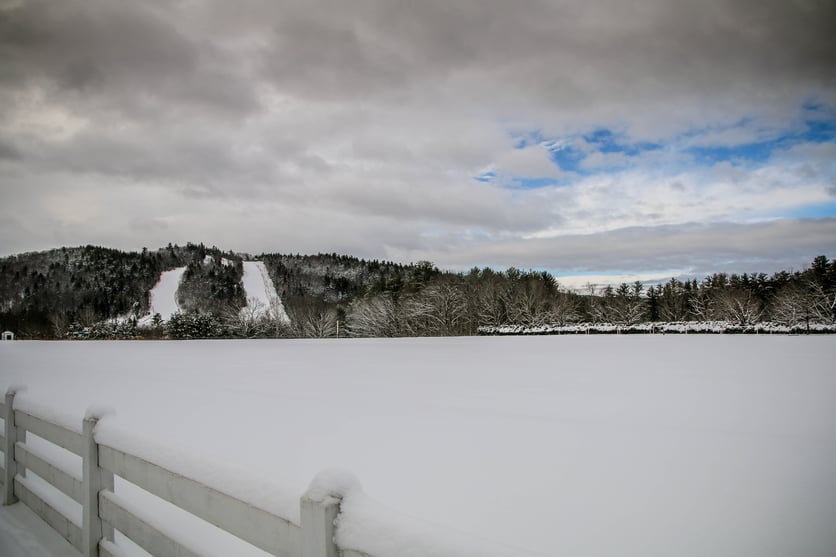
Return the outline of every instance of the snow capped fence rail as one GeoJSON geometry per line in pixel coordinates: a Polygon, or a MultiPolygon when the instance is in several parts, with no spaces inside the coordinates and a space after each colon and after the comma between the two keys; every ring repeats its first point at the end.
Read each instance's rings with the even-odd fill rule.
{"type": "Polygon", "coordinates": [[[283,557],[372,557],[363,552],[339,548],[335,541],[335,523],[340,512],[341,496],[336,489],[311,488],[300,500],[301,525],[296,524],[187,477],[173,472],[133,455],[96,441],[94,429],[100,417],[89,411],[80,433],[14,407],[15,389],[9,389],[0,405],[0,411],[5,421],[0,443],[3,449],[3,506],[21,501],[61,535],[85,557],[119,557],[124,554],[114,542],[114,532],[119,531],[152,555],[187,557],[200,555],[189,547],[188,540],[180,540],[164,532],[115,491],[114,478],[119,477],[272,555],[283,557]],[[32,450],[26,442],[28,432],[81,457],[83,474],[80,478],[32,450]],[[82,506],[81,524],[35,490],[26,475],[27,469],[82,506]]]}

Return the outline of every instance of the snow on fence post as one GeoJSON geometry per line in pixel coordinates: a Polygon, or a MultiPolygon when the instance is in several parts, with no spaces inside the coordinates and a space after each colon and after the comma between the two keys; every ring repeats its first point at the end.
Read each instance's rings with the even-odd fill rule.
{"type": "Polygon", "coordinates": [[[340,552],[335,539],[337,518],[341,510],[341,505],[343,498],[348,496],[353,491],[361,489],[360,484],[356,477],[348,472],[336,469],[327,469],[319,473],[314,479],[300,500],[301,520],[301,557],[339,557],[340,552]]]}
{"type": "Polygon", "coordinates": [[[5,395],[5,413],[4,418],[5,422],[4,433],[5,437],[4,450],[4,482],[3,505],[10,505],[18,501],[14,493],[14,480],[17,470],[16,462],[14,456],[17,439],[17,428],[15,424],[14,411],[13,404],[16,392],[14,388],[10,388],[5,395]]]}
{"type": "Polygon", "coordinates": [[[83,461],[83,484],[82,551],[83,557],[99,557],[99,543],[103,538],[113,541],[113,529],[108,525],[104,525],[99,514],[99,494],[102,489],[108,489],[112,491],[114,482],[113,474],[99,467],[99,456],[98,446],[94,438],[94,430],[99,417],[89,412],[83,423],[84,450],[83,461]]]}
{"type": "Polygon", "coordinates": [[[330,495],[318,500],[312,499],[306,495],[301,498],[301,519],[302,557],[339,557],[339,552],[334,540],[335,530],[335,521],[339,513],[341,499],[330,495]]]}

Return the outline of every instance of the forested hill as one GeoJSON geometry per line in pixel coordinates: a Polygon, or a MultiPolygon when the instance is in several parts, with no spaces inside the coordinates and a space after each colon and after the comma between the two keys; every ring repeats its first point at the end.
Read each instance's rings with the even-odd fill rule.
{"type": "Polygon", "coordinates": [[[164,271],[186,266],[178,292],[178,302],[184,312],[222,316],[236,314],[247,303],[241,283],[242,261],[253,259],[263,260],[280,296],[290,312],[300,315],[338,312],[343,318],[345,306],[359,295],[392,290],[414,292],[439,271],[430,264],[403,265],[334,254],[300,255],[268,254],[257,256],[222,251],[218,248],[190,243],[184,246],[172,245],[160,249],[126,252],[98,246],[66,247],[47,251],[26,253],[0,259],[0,330],[10,330],[25,338],[62,338],[74,327],[89,327],[105,320],[137,318],[149,313],[149,293],[164,271]]]}
{"type": "Polygon", "coordinates": [[[22,338],[86,338],[274,336],[324,337],[337,335],[378,336],[460,335],[499,331],[555,331],[583,324],[630,327],[643,323],[720,322],[739,329],[768,321],[799,332],[836,323],[836,261],[817,256],[806,270],[771,274],[714,274],[698,280],[675,280],[647,287],[640,282],[578,292],[567,292],[550,273],[537,271],[474,269],[466,273],[441,272],[430,262],[403,264],[338,255],[238,254],[199,244],[171,245],[160,249],[129,252],[94,246],[65,248],[0,258],[0,330],[11,330],[22,338]],[[278,321],[275,314],[256,315],[241,310],[248,305],[242,283],[242,261],[253,259],[263,261],[291,321],[278,321]],[[176,296],[182,313],[166,324],[157,319],[149,327],[149,293],[163,271],[185,266],[176,296]]]}
{"type": "Polygon", "coordinates": [[[171,246],[154,251],[128,252],[96,246],[62,248],[41,252],[26,253],[0,259],[0,326],[26,336],[49,336],[63,331],[74,321],[90,324],[101,320],[131,313],[140,313],[148,309],[148,292],[158,280],[162,271],[187,264],[197,257],[198,246],[190,245],[186,247],[171,246]]]}

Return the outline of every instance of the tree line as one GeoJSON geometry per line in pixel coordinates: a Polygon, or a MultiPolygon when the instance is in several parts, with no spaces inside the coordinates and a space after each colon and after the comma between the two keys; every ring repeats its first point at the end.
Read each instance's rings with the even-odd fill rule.
{"type": "Polygon", "coordinates": [[[836,325],[836,262],[819,255],[805,270],[794,272],[783,271],[769,276],[765,274],[713,274],[700,281],[671,278],[668,282],[647,287],[640,281],[601,288],[591,285],[579,292],[563,290],[551,274],[541,271],[523,271],[513,268],[503,272],[476,268],[464,274],[442,273],[434,276],[418,291],[402,295],[397,292],[378,292],[360,298],[349,307],[347,322],[351,332],[360,336],[466,335],[502,327],[535,328],[583,323],[629,326],[641,323],[677,322],[724,322],[739,328],[767,321],[809,331],[811,325],[836,325]]]}
{"type": "Polygon", "coordinates": [[[589,285],[575,292],[561,287],[557,278],[545,271],[479,268],[460,273],[441,271],[429,261],[405,264],[333,254],[301,255],[268,254],[252,257],[195,244],[171,245],[155,251],[125,252],[87,245],[0,259],[0,327],[30,338],[112,338],[303,337],[368,336],[379,337],[475,335],[499,330],[534,331],[591,324],[603,331],[609,326],[634,327],[641,324],[723,322],[740,329],[769,321],[801,332],[836,324],[836,261],[818,255],[803,271],[747,274],[714,273],[700,280],[672,278],[664,283],[647,285],[637,282],[601,287],[589,285]],[[262,260],[279,293],[289,320],[276,308],[257,308],[246,298],[241,282],[243,259],[262,260]],[[163,271],[179,266],[187,267],[177,293],[182,312],[165,323],[162,318],[148,319],[148,293],[163,271]]]}

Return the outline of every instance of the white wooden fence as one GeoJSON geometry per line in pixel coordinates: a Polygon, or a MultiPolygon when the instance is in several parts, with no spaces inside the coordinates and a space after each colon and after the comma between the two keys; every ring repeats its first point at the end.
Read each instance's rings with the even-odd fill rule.
{"type": "Polygon", "coordinates": [[[190,557],[199,555],[184,542],[165,535],[148,522],[127,509],[124,502],[114,490],[114,476],[118,476],[273,555],[281,557],[372,557],[362,552],[338,547],[335,542],[335,521],[340,511],[340,498],[331,496],[316,501],[304,496],[300,500],[301,526],[205,485],[130,454],[96,442],[94,434],[97,417],[84,418],[82,434],[13,407],[15,392],[11,389],[0,404],[0,412],[5,420],[4,432],[0,436],[0,445],[4,450],[3,506],[21,501],[68,541],[85,557],[120,557],[121,551],[114,541],[114,529],[119,531],[155,557],[190,557]],[[83,510],[81,527],[26,486],[25,471],[29,470],[80,504],[83,510]],[[26,442],[27,431],[82,457],[83,478],[79,478],[30,450],[26,442]]]}

